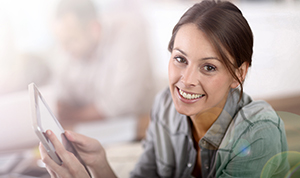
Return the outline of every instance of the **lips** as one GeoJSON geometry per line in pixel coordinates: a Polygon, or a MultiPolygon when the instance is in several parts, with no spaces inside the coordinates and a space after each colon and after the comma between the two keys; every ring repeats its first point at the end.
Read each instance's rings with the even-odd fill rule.
{"type": "Polygon", "coordinates": [[[177,87],[175,88],[177,88],[177,92],[180,100],[185,103],[192,104],[190,103],[194,103],[196,102],[205,96],[205,94],[200,94],[192,93],[184,91],[177,87]]]}

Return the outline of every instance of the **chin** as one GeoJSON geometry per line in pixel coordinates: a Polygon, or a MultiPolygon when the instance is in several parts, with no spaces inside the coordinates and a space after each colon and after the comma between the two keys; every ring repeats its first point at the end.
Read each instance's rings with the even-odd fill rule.
{"type": "Polygon", "coordinates": [[[191,108],[187,107],[183,107],[179,106],[176,104],[175,105],[175,109],[176,109],[178,113],[188,116],[191,116],[189,117],[196,115],[198,115],[196,114],[200,112],[199,111],[195,111],[191,108]]]}

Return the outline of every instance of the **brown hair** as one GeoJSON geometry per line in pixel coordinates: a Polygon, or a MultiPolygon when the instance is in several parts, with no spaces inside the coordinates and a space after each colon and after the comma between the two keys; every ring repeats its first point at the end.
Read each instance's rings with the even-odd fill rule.
{"type": "Polygon", "coordinates": [[[186,11],[179,21],[174,27],[171,39],[169,43],[168,50],[172,53],[175,38],[177,33],[181,26],[185,24],[191,23],[196,24],[199,29],[200,30],[205,33],[208,38],[211,42],[213,46],[234,79],[239,82],[241,89],[240,96],[240,100],[243,93],[243,83],[235,73],[233,69],[238,69],[246,61],[251,67],[253,48],[253,35],[250,27],[248,23],[244,17],[241,11],[233,4],[229,2],[225,1],[224,2],[218,1],[207,1],[207,0],[196,4],[186,11]],[[234,58],[234,63],[231,62],[227,54],[234,58]]]}

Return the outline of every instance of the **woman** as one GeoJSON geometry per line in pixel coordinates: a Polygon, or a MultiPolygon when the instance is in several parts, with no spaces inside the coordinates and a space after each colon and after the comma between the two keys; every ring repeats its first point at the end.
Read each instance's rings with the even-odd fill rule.
{"type": "MultiPolygon", "coordinates": [[[[144,143],[144,152],[135,168],[131,173],[131,177],[249,177],[260,177],[263,168],[270,158],[287,150],[286,136],[283,123],[269,104],[262,101],[254,101],[243,92],[243,84],[248,68],[251,64],[253,40],[251,29],[239,9],[229,2],[204,1],[190,8],[182,17],[174,28],[169,45],[171,56],[169,63],[169,88],[157,95],[151,114],[151,120],[144,143]]],[[[77,147],[83,159],[90,168],[95,177],[115,177],[106,159],[104,150],[97,141],[72,132],[66,132],[67,136],[77,147]]],[[[60,145],[51,133],[48,138],[53,141],[59,155],[65,163],[61,166],[56,165],[47,155],[43,147],[40,147],[43,160],[52,176],[79,177],[87,176],[78,161],[60,145]]],[[[287,160],[283,157],[272,163],[272,169],[267,170],[270,177],[284,177],[289,168],[287,160]]]]}

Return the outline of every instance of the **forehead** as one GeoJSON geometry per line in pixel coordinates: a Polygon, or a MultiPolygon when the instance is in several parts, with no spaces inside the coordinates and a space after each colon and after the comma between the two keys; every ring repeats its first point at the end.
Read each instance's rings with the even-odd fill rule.
{"type": "Polygon", "coordinates": [[[188,54],[186,55],[205,57],[217,57],[217,54],[213,46],[205,34],[205,33],[200,30],[195,24],[190,23],[182,26],[178,31],[175,38],[174,43],[174,48],[172,49],[179,49],[186,52],[188,54]]]}

